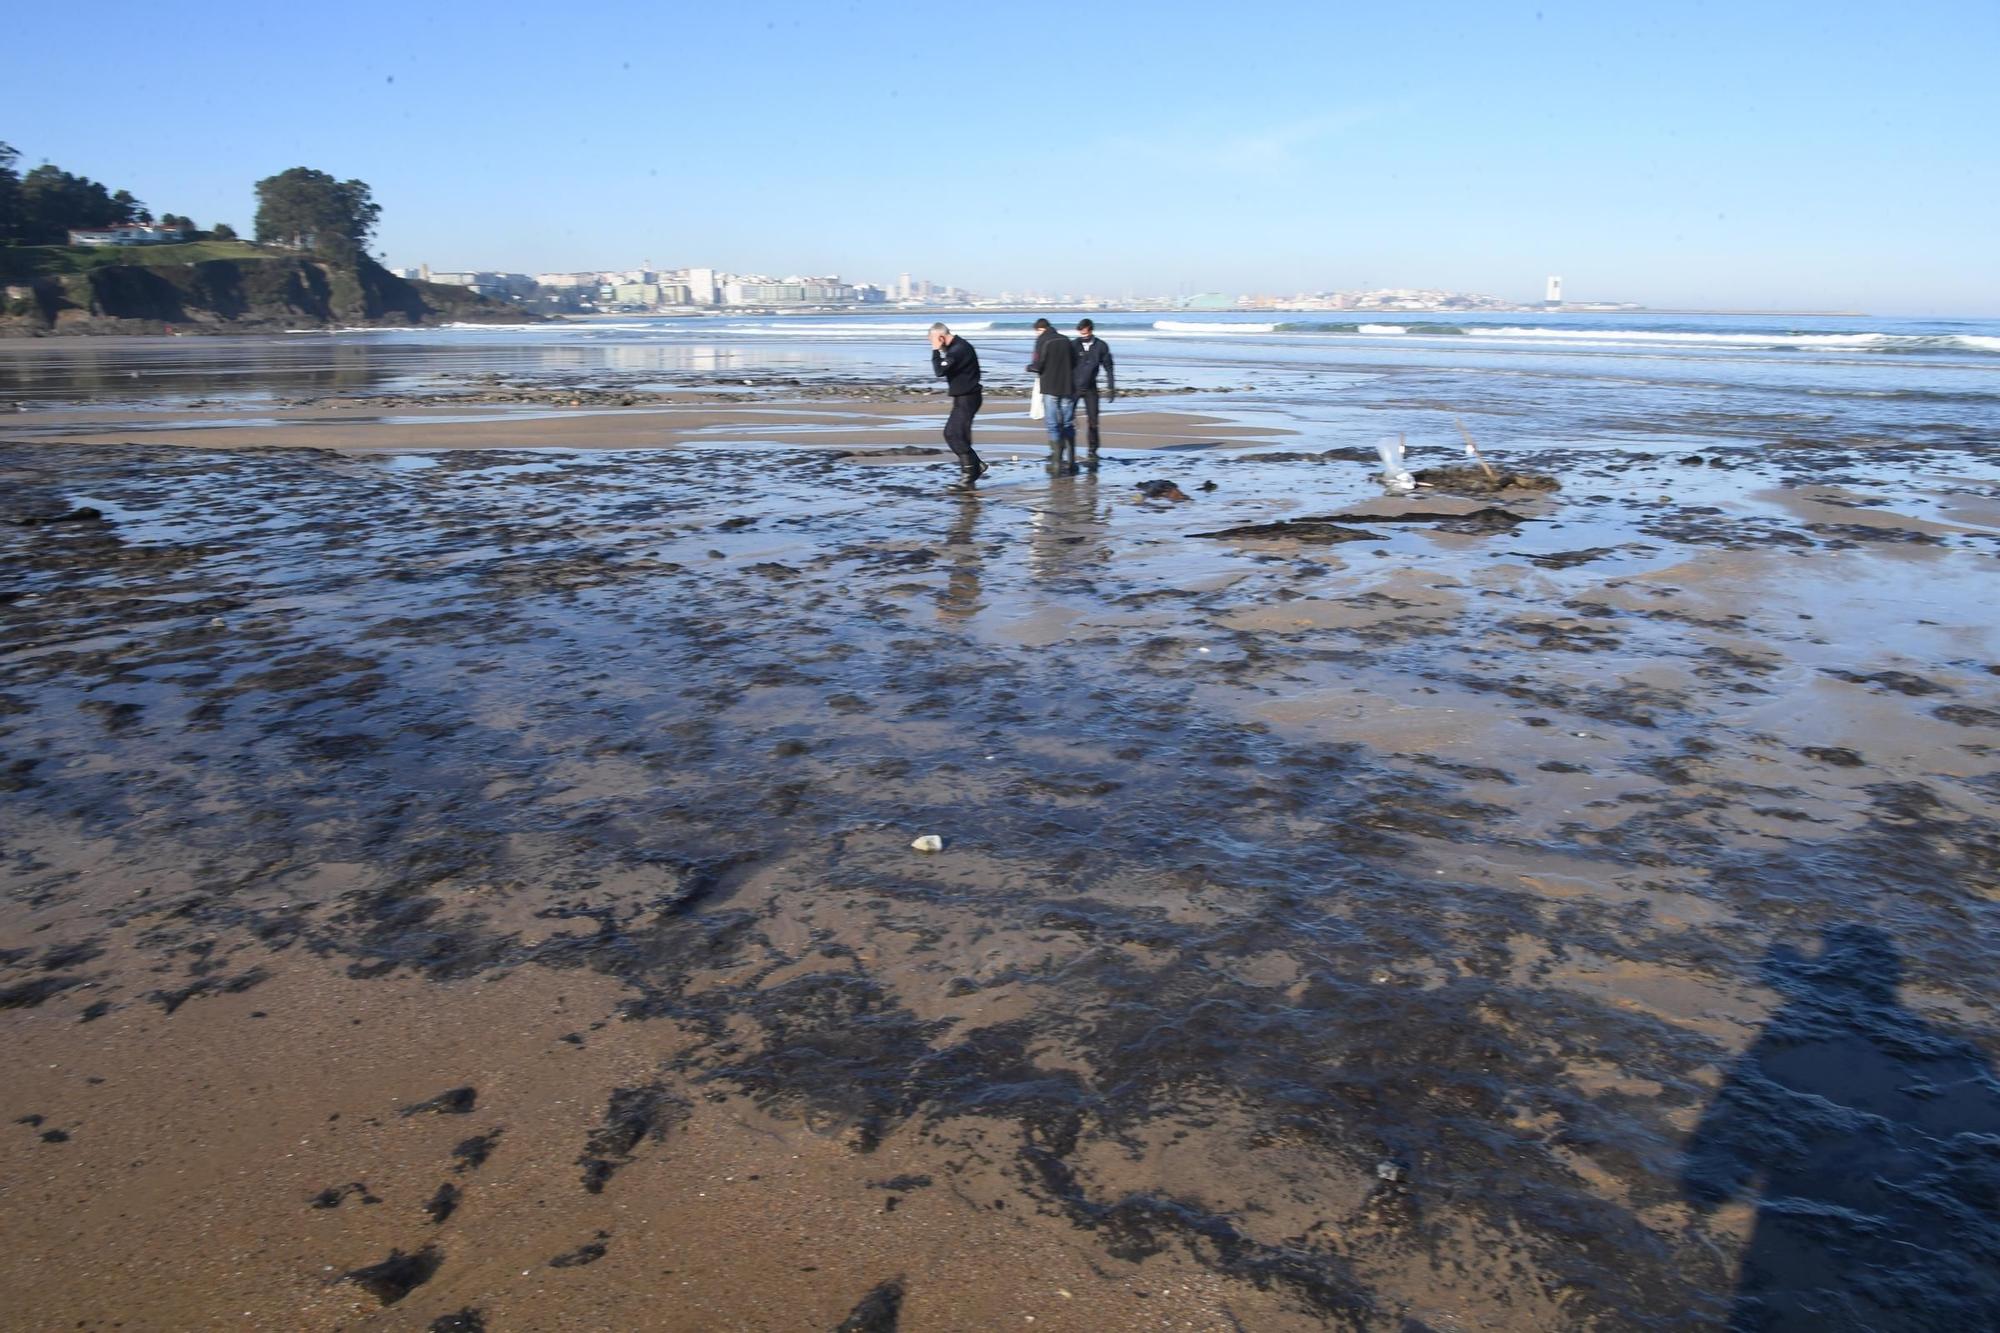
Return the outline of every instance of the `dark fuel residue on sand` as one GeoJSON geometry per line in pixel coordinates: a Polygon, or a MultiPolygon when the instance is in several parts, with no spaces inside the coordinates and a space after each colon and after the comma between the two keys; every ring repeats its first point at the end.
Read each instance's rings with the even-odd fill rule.
{"type": "MultiPolygon", "coordinates": [[[[1953,508],[1993,494],[1992,462],[1976,449],[1927,451],[1942,484],[1910,482],[1891,452],[1795,446],[1707,461],[1574,449],[1534,460],[1561,488],[1385,500],[1346,457],[1149,457],[1186,501],[1139,504],[1126,464],[1070,479],[1004,465],[978,496],[940,495],[936,468],[861,466],[812,450],[432,454],[407,459],[35,443],[0,450],[0,790],[8,807],[0,1007],[87,1064],[98,1025],[142,1021],[163,1050],[214,1012],[301,1023],[265,998],[309,977],[325,1003],[417,980],[449,1011],[528,981],[570,995],[543,1045],[576,1063],[560,1114],[481,1060],[408,1077],[353,1129],[357,1168],[285,1193],[286,1238],[232,1264],[327,1300],[299,1326],[330,1327],[389,1304],[446,1328],[508,1327],[509,1302],[598,1300],[608,1325],[681,1292],[688,1260],[653,1248],[636,1179],[728,1124],[809,1133],[874,1166],[847,1193],[871,1214],[932,1216],[1081,1254],[1118,1297],[1258,1327],[1709,1327],[1728,1316],[1851,1319],[1866,1327],[1985,1327],[2000,1319],[1994,912],[2000,893],[2000,677],[1973,625],[2000,531],[1953,508]],[[482,1196],[527,1160],[547,1166],[546,1232],[516,1249],[482,1196]],[[420,1135],[407,1179],[364,1169],[420,1135]],[[370,1254],[334,1260],[339,1227],[369,1227],[370,1254]],[[1330,543],[1293,523],[1359,532],[1330,543]]],[[[46,1074],[6,1097],[9,1232],[120,1187],[88,1086],[46,1074]],[[89,1177],[48,1175],[55,1154],[95,1153],[89,1177]]],[[[951,1264],[887,1241],[838,1286],[791,1266],[831,1328],[991,1327],[1018,1312],[945,1309],[951,1264]]],[[[112,1319],[118,1294],[12,1249],[0,1268],[13,1308],[112,1319]]],[[[248,1124],[265,1098],[314,1099],[310,1050],[226,1093],[248,1124]]],[[[791,1195],[743,1212],[755,1236],[810,1205],[791,1195]]],[[[261,1202],[272,1163],[253,1160],[226,1187],[261,1202]]],[[[200,1131],[188,1153],[227,1155],[229,1135],[200,1131]]]]}

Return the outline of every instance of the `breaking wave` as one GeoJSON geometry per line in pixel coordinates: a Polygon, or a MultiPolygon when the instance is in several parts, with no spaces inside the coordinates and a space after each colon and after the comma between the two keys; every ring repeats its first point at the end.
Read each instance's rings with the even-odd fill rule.
{"type": "Polygon", "coordinates": [[[1158,331],[1169,332],[1268,334],[1279,330],[1281,326],[1274,323],[1243,323],[1160,320],[1154,322],[1151,327],[1158,331]]]}
{"type": "MultiPolygon", "coordinates": [[[[1156,334],[1231,339],[1265,336],[1376,339],[1460,338],[1514,347],[1676,349],[1690,352],[1739,350],[2000,357],[2000,336],[1982,334],[1737,328],[1665,327],[1638,328],[1401,320],[1395,322],[1310,320],[1278,322],[1131,317],[1097,319],[1095,328],[1107,336],[1156,334]]],[[[914,336],[928,331],[932,321],[796,316],[729,317],[723,316],[534,324],[452,324],[444,327],[458,332],[533,333],[562,337],[639,333],[671,338],[678,336],[860,340],[914,336]]],[[[942,320],[959,333],[1021,336],[1033,332],[1032,318],[955,320],[947,316],[942,320]]],[[[1052,321],[1065,336],[1073,332],[1073,320],[1066,316],[1052,321]]]]}

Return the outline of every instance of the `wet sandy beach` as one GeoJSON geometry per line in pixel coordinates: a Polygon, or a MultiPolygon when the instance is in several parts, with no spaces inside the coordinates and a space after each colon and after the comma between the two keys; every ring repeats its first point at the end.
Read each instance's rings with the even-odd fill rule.
{"type": "Polygon", "coordinates": [[[1779,1327],[1981,1328],[2000,1318],[2000,1019],[1993,986],[2000,879],[2000,648],[1992,621],[2000,478],[1989,446],[1745,445],[1700,453],[1568,448],[1494,461],[1556,477],[1561,489],[1385,497],[1347,442],[1267,434],[1226,416],[1147,405],[1096,474],[1048,476],[1027,421],[980,444],[1005,461],[975,498],[942,492],[943,455],[867,452],[936,446],[934,407],[806,402],[483,418],[472,407],[307,409],[291,425],[134,431],[114,413],[22,414],[0,447],[1,1024],[13,1059],[0,1104],[0,1299],[18,1328],[1696,1329],[1760,1317],[1779,1327]],[[1142,500],[1156,478],[1191,498],[1142,500]]]}
{"type": "MultiPolygon", "coordinates": [[[[376,405],[351,402],[253,412],[223,405],[209,410],[77,408],[0,420],[0,440],[56,439],[66,443],[120,443],[145,438],[187,447],[232,448],[314,447],[349,453],[405,453],[460,449],[634,449],[702,445],[795,443],[804,447],[878,451],[887,447],[940,449],[938,420],[943,411],[934,395],[871,402],[787,401],[748,404],[706,397],[662,394],[656,403],[620,405],[621,394],[597,403],[561,398],[528,410],[477,401],[450,407],[420,400],[376,405]]],[[[1128,407],[1117,415],[1119,442],[1131,448],[1181,447],[1251,440],[1285,433],[1221,415],[1150,407],[1128,407]]],[[[977,419],[979,448],[1039,456],[1045,449],[1043,426],[1024,415],[1024,403],[998,399],[977,419]]]]}

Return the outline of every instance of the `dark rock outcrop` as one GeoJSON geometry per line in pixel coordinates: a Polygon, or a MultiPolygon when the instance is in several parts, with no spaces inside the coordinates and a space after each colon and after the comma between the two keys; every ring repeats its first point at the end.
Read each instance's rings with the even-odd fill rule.
{"type": "Polygon", "coordinates": [[[270,327],[411,326],[449,322],[535,322],[541,317],[459,287],[405,280],[369,260],[347,267],[304,256],[275,252],[255,259],[209,259],[186,263],[144,263],[142,257],[77,273],[47,275],[6,288],[7,299],[0,307],[0,335],[91,334],[156,334],[166,332],[231,332],[270,327]]]}

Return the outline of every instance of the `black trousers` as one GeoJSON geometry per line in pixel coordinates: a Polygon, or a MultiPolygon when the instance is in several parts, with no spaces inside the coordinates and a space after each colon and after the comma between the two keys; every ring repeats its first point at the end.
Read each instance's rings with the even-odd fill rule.
{"type": "Polygon", "coordinates": [[[1099,391],[1094,383],[1081,390],[1080,394],[1082,411],[1086,419],[1086,440],[1088,448],[1095,452],[1100,446],[1100,426],[1099,391]]]}
{"type": "Polygon", "coordinates": [[[943,430],[943,437],[963,468],[976,469],[979,465],[979,459],[973,448],[971,431],[973,419],[983,405],[983,392],[977,391],[952,397],[950,414],[943,430]]]}

